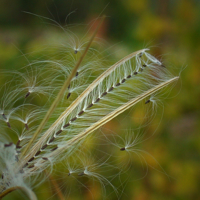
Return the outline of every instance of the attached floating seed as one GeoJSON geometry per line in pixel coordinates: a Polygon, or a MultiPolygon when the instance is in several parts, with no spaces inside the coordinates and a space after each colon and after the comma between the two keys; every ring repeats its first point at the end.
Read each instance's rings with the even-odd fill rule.
{"type": "Polygon", "coordinates": [[[62,130],[60,130],[56,132],[56,135],[60,135],[58,134],[62,133],[62,130]]]}
{"type": "Polygon", "coordinates": [[[138,73],[139,72],[134,72],[134,75],[137,75],[138,73]]]}
{"type": "Polygon", "coordinates": [[[57,146],[54,148],[50,150],[53,151],[59,148],[57,146]]]}
{"type": "Polygon", "coordinates": [[[105,96],[107,93],[108,92],[103,92],[105,93],[102,93],[101,97],[105,96]]]}
{"type": "Polygon", "coordinates": [[[12,142],[8,144],[4,144],[4,147],[10,147],[13,143],[12,142]]]}
{"type": "Polygon", "coordinates": [[[42,152],[40,150],[34,155],[37,156],[42,152]]]}
{"type": "Polygon", "coordinates": [[[65,128],[69,126],[71,124],[69,123],[66,124],[62,127],[65,128]]]}
{"type": "Polygon", "coordinates": [[[75,49],[74,54],[77,54],[78,52],[78,50],[76,50],[75,49]]]}
{"type": "Polygon", "coordinates": [[[72,122],[76,120],[78,118],[76,117],[72,118],[70,121],[72,122]]]}
{"type": "Polygon", "coordinates": [[[100,98],[96,98],[98,99],[94,102],[96,103],[100,101],[100,98]]]}
{"type": "Polygon", "coordinates": [[[1,178],[4,179],[4,174],[2,174],[1,178]]]}
{"type": "Polygon", "coordinates": [[[75,77],[76,76],[77,77],[79,73],[77,70],[75,77]]]}
{"type": "Polygon", "coordinates": [[[143,67],[147,67],[147,65],[145,64],[143,64],[143,67]]]}
{"type": "Polygon", "coordinates": [[[30,162],[34,160],[34,157],[32,157],[32,158],[27,161],[30,162]]]}
{"type": "Polygon", "coordinates": [[[43,160],[48,160],[48,158],[46,157],[42,157],[43,160]]]}
{"type": "Polygon", "coordinates": [[[128,75],[127,78],[131,78],[131,75],[128,75]]]}
{"type": "Polygon", "coordinates": [[[143,53],[142,51],[139,55],[140,59],[142,57],[143,53]]]}
{"type": "Polygon", "coordinates": [[[95,104],[91,103],[87,108],[89,108],[93,106],[95,104]]]}
{"type": "Polygon", "coordinates": [[[83,114],[84,112],[84,110],[80,111],[78,114],[79,116],[83,114]]]}
{"type": "Polygon", "coordinates": [[[109,88],[108,92],[110,92],[115,88],[113,86],[109,88]]]}
{"type": "Polygon", "coordinates": [[[116,86],[118,86],[122,83],[117,83],[116,86]]]}
{"type": "Polygon", "coordinates": [[[52,137],[49,141],[49,143],[52,143],[55,139],[55,137],[52,137]]]}
{"type": "Polygon", "coordinates": [[[36,165],[32,164],[34,165],[28,166],[28,168],[32,168],[36,165]]]}
{"type": "Polygon", "coordinates": [[[147,104],[150,102],[150,99],[149,99],[144,103],[147,104]]]}
{"type": "Polygon", "coordinates": [[[42,146],[41,150],[43,150],[49,145],[45,144],[46,145],[42,146]]]}
{"type": "Polygon", "coordinates": [[[21,141],[22,140],[18,140],[16,144],[16,148],[21,148],[19,145],[21,141]]]}
{"type": "Polygon", "coordinates": [[[122,83],[124,83],[126,81],[125,77],[121,82],[122,83]]]}
{"type": "Polygon", "coordinates": [[[24,169],[27,165],[28,167],[28,163],[27,163],[23,166],[24,169]]]}
{"type": "Polygon", "coordinates": [[[125,149],[127,148],[123,147],[119,149],[121,150],[119,151],[122,151],[127,150],[125,149]]]}

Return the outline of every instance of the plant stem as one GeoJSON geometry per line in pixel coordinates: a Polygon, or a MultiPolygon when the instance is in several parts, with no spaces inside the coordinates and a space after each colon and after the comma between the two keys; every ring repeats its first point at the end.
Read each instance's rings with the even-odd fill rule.
{"type": "Polygon", "coordinates": [[[28,151],[43,129],[45,125],[54,111],[58,105],[58,104],[62,98],[64,94],[72,79],[75,75],[77,71],[78,68],[83,60],[93,41],[103,21],[105,17],[106,16],[103,16],[91,38],[87,46],[79,60],[75,67],[73,69],[71,73],[63,85],[56,98],[49,109],[44,118],[39,126],[31,139],[27,145],[24,151],[23,150],[19,158],[22,158],[28,151]]]}

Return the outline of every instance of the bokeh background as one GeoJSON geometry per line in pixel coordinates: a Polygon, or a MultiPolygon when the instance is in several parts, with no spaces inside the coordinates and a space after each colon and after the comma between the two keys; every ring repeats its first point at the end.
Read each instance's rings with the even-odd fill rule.
{"type": "MultiPolygon", "coordinates": [[[[117,196],[108,190],[109,195],[106,199],[132,199],[136,200],[173,199],[179,200],[200,199],[200,79],[200,0],[194,0],[92,0],[86,0],[82,1],[74,0],[47,0],[43,1],[37,0],[0,0],[0,70],[21,68],[28,63],[22,54],[27,54],[40,48],[41,44],[49,43],[60,35],[64,35],[61,29],[57,28],[49,21],[43,20],[39,17],[24,12],[28,12],[46,17],[56,21],[63,26],[70,24],[81,24],[81,27],[76,30],[82,34],[83,29],[81,28],[97,17],[102,13],[107,16],[99,34],[102,38],[106,40],[110,46],[114,45],[113,62],[129,53],[142,48],[151,48],[151,53],[163,61],[166,66],[170,66],[179,72],[183,69],[179,83],[176,85],[168,99],[164,101],[165,109],[162,120],[159,120],[161,114],[153,120],[158,122],[147,127],[145,131],[148,136],[153,132],[153,136],[142,144],[140,148],[148,152],[151,156],[145,156],[146,161],[150,167],[147,169],[142,167],[141,161],[135,161],[131,165],[127,173],[121,175],[121,179],[125,180],[128,177],[132,177],[132,181],[130,180],[123,184],[125,189],[117,196]],[[163,171],[167,172],[167,176],[163,171]]],[[[98,184],[92,184],[90,191],[77,182],[79,185],[75,191],[70,194],[66,187],[61,187],[64,194],[67,194],[67,199],[103,199],[104,197],[100,195],[101,190],[98,184]]],[[[104,127],[117,131],[126,127],[117,122],[129,115],[133,123],[137,123],[136,119],[140,116],[140,111],[136,112],[132,109],[113,121],[104,127]]],[[[58,197],[53,191],[52,182],[48,181],[36,190],[39,199],[58,199],[58,197]]],[[[25,198],[22,194],[15,192],[4,199],[18,199],[25,198]]],[[[63,186],[63,180],[59,180],[57,185],[63,186]]],[[[162,112],[162,108],[157,111],[162,112]]]]}

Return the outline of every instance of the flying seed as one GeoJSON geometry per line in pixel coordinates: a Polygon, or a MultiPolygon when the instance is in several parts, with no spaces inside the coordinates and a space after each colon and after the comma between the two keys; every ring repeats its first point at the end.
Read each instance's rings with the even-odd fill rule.
{"type": "Polygon", "coordinates": [[[2,116],[6,121],[7,119],[4,113],[3,112],[2,116]]]}
{"type": "Polygon", "coordinates": [[[110,92],[115,88],[113,86],[109,88],[108,92],[110,92]]]}
{"type": "Polygon", "coordinates": [[[49,145],[45,144],[46,145],[42,146],[41,150],[43,150],[49,145]]]}
{"type": "Polygon", "coordinates": [[[150,99],[149,99],[144,103],[147,104],[150,102],[150,99]]]}
{"type": "Polygon", "coordinates": [[[34,160],[35,158],[33,156],[32,158],[27,161],[30,162],[34,160]]]}
{"type": "Polygon", "coordinates": [[[76,50],[75,49],[74,54],[77,54],[78,52],[78,50],[76,50]]]}
{"type": "Polygon", "coordinates": [[[24,170],[22,169],[18,172],[23,173],[24,173],[24,170]]]}
{"type": "Polygon", "coordinates": [[[49,143],[52,143],[54,141],[55,137],[52,137],[49,141],[49,143]]]}
{"type": "Polygon", "coordinates": [[[165,65],[161,64],[160,66],[166,68],[165,65]]]}
{"type": "Polygon", "coordinates": [[[77,70],[75,77],[76,76],[77,77],[79,73],[77,70]]]}
{"type": "Polygon", "coordinates": [[[118,86],[122,83],[117,83],[116,86],[118,86]]]}
{"type": "Polygon", "coordinates": [[[31,93],[29,91],[25,96],[26,99],[31,93]]]}
{"type": "Polygon", "coordinates": [[[2,177],[3,180],[4,178],[4,174],[3,173],[1,177],[2,177]]]}
{"type": "Polygon", "coordinates": [[[4,147],[10,147],[13,143],[12,142],[8,144],[4,144],[4,147]]]}
{"type": "Polygon", "coordinates": [[[55,146],[57,147],[54,148],[50,150],[53,151],[57,149],[59,147],[55,146]]]}
{"type": "Polygon", "coordinates": [[[68,175],[69,176],[72,174],[69,172],[68,175]]]}
{"type": "Polygon", "coordinates": [[[67,98],[68,99],[71,95],[71,93],[68,93],[67,98]]]}
{"type": "Polygon", "coordinates": [[[70,83],[68,86],[68,89],[70,89],[70,83]]]}
{"type": "Polygon", "coordinates": [[[78,176],[82,176],[86,174],[83,172],[82,172],[78,174],[78,176]]]}
{"type": "Polygon", "coordinates": [[[62,133],[62,130],[60,130],[56,132],[56,135],[60,135],[58,134],[62,133]]]}
{"type": "Polygon", "coordinates": [[[139,72],[134,72],[134,75],[137,75],[138,73],[139,72]]]}
{"type": "Polygon", "coordinates": [[[71,124],[69,123],[66,124],[62,127],[65,128],[69,126],[71,124]]]}
{"type": "Polygon", "coordinates": [[[80,111],[78,114],[79,116],[83,114],[84,112],[84,110],[80,111]]]}
{"type": "Polygon", "coordinates": [[[40,150],[34,155],[37,156],[42,152],[40,150]]]}
{"type": "Polygon", "coordinates": [[[121,150],[119,151],[122,151],[127,150],[125,149],[127,148],[123,147],[119,149],[121,150]]]}

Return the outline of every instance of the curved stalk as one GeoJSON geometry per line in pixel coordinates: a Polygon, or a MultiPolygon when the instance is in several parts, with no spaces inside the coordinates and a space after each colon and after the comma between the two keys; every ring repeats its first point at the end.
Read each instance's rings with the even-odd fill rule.
{"type": "Polygon", "coordinates": [[[16,190],[20,190],[24,192],[28,197],[30,200],[37,200],[37,198],[34,192],[33,192],[29,189],[25,187],[19,186],[15,186],[17,187],[12,187],[6,190],[2,193],[0,195],[0,200],[7,195],[12,192],[16,190]]]}

